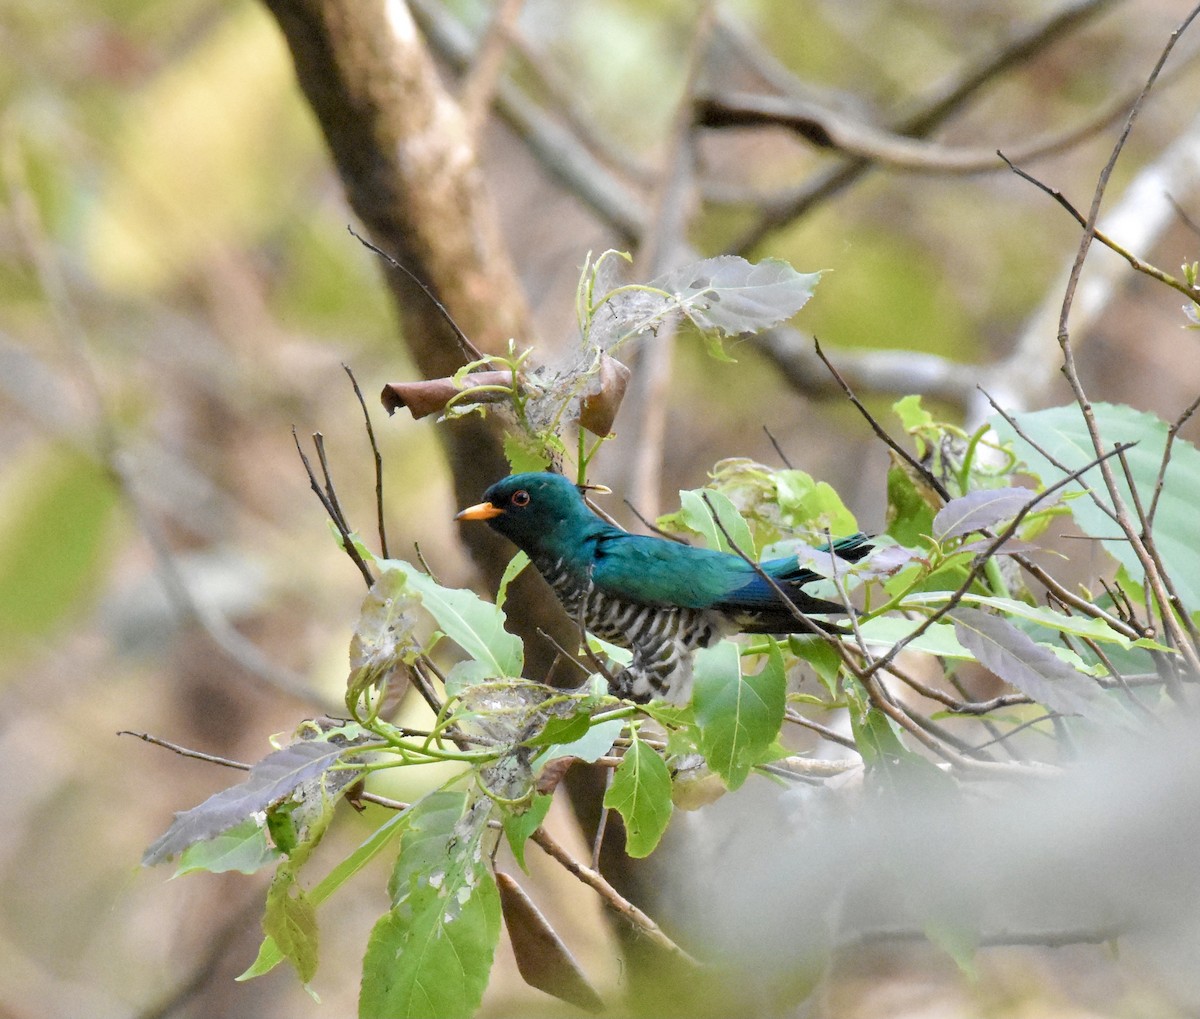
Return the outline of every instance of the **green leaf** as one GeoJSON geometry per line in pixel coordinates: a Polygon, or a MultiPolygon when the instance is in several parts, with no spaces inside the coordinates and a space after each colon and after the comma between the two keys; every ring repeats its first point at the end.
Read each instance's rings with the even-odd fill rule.
{"type": "Polygon", "coordinates": [[[524,570],[530,563],[529,556],[524,551],[518,550],[506,567],[499,583],[495,603],[497,609],[502,609],[506,600],[509,586],[524,570]]]}
{"type": "Polygon", "coordinates": [[[979,944],[979,933],[976,928],[960,923],[951,923],[937,918],[927,922],[924,927],[924,932],[929,941],[947,953],[967,979],[973,981],[977,980],[979,975],[975,960],[979,944]]]}
{"type": "Polygon", "coordinates": [[[462,811],[463,797],[459,794],[440,794],[436,803],[415,819],[403,842],[392,884],[394,906],[374,925],[364,960],[358,1012],[362,1019],[469,1019],[478,1007],[488,980],[500,931],[500,901],[484,844],[491,803],[484,797],[462,811]],[[458,800],[460,811],[454,810],[450,797],[458,800]]]}
{"type": "Polygon", "coordinates": [[[522,870],[528,872],[525,862],[524,850],[526,841],[542,823],[552,803],[553,798],[551,794],[536,793],[527,808],[521,812],[505,810],[501,817],[503,829],[515,859],[522,870]]]}
{"type": "MultiPolygon", "coordinates": [[[[962,603],[967,605],[993,608],[1007,616],[1024,620],[1064,633],[1082,637],[1101,642],[1117,644],[1124,648],[1133,646],[1134,640],[1112,629],[1104,620],[1082,615],[1070,616],[1047,607],[1032,605],[1013,599],[969,593],[960,598],[962,603]]],[[[905,607],[917,605],[938,606],[949,600],[949,594],[942,592],[926,592],[912,594],[904,600],[905,607]]]]}
{"type": "Polygon", "coordinates": [[[829,641],[814,635],[792,635],[788,637],[789,649],[795,656],[809,663],[831,698],[838,697],[837,680],[842,664],[842,657],[829,641]]]}
{"type": "Polygon", "coordinates": [[[569,716],[551,716],[538,734],[526,741],[524,745],[537,746],[546,746],[558,744],[570,744],[582,738],[590,730],[590,713],[585,710],[569,716]]]}
{"type": "Polygon", "coordinates": [[[714,647],[697,652],[695,662],[694,712],[700,735],[699,746],[710,767],[724,779],[729,789],[734,790],[743,784],[753,766],[760,762],[779,733],[786,705],[786,675],[781,653],[773,643],[769,648],[768,663],[758,675],[742,676],[739,649],[732,642],[724,641],[714,647]]]}
{"type": "Polygon", "coordinates": [[[871,706],[865,712],[851,711],[849,717],[856,746],[863,758],[868,779],[899,795],[908,795],[917,790],[938,790],[944,793],[955,789],[955,781],[930,760],[911,750],[902,742],[900,728],[878,708],[871,706]]]}
{"type": "MultiPolygon", "coordinates": [[[[407,830],[413,809],[409,808],[392,817],[368,837],[362,844],[340,863],[308,893],[309,900],[314,907],[319,905],[372,860],[398,836],[407,830]]],[[[283,957],[273,938],[268,936],[264,940],[255,961],[235,980],[244,981],[262,975],[271,970],[282,961],[283,957]]]]}
{"type": "Polygon", "coordinates": [[[716,517],[727,530],[740,550],[745,554],[752,555],[755,547],[749,527],[727,496],[714,490],[706,489],[680,491],[681,509],[676,513],[660,519],[660,526],[668,530],[685,529],[701,536],[706,547],[727,552],[734,551],[715,521],[713,512],[705,500],[706,495],[716,510],[716,517]]]}
{"type": "Polygon", "coordinates": [[[283,956],[294,965],[302,982],[306,984],[312,980],[317,967],[317,926],[314,906],[296,880],[292,868],[282,865],[268,892],[263,923],[264,932],[271,938],[283,956]]]}
{"type": "Polygon", "coordinates": [[[649,855],[657,846],[668,825],[673,808],[670,773],[662,757],[633,732],[631,742],[613,776],[612,782],[603,800],[605,808],[618,810],[625,824],[626,832],[626,852],[630,857],[641,858],[649,855]]]}
{"type": "Polygon", "coordinates": [[[903,744],[893,722],[878,708],[871,707],[863,714],[850,712],[850,721],[855,744],[868,768],[897,764],[912,753],[903,744]]]}
{"type": "Polygon", "coordinates": [[[618,718],[608,720],[592,725],[587,732],[574,741],[551,746],[534,761],[533,767],[535,772],[551,760],[563,757],[576,757],[585,762],[592,763],[611,750],[615,741],[625,726],[625,720],[618,718]]]}
{"type": "MultiPolygon", "coordinates": [[[[1169,569],[1178,594],[1189,611],[1200,611],[1200,544],[1196,540],[1196,508],[1200,503],[1200,450],[1176,436],[1154,520],[1154,539],[1161,558],[1169,569]]],[[[1046,485],[1058,481],[1063,473],[1029,443],[1040,445],[1049,455],[1071,471],[1082,467],[1096,456],[1080,410],[1070,405],[1018,415],[1016,421],[1030,441],[1020,438],[1004,420],[991,420],[1000,437],[1010,440],[1018,455],[1046,485]]],[[[1116,442],[1137,442],[1125,455],[1143,506],[1148,508],[1152,501],[1168,433],[1168,424],[1155,416],[1126,406],[1098,403],[1092,405],[1101,434],[1110,449],[1116,442]]],[[[1141,564],[1113,521],[1087,495],[1066,502],[1077,524],[1087,535],[1100,539],[1105,550],[1136,578],[1144,576],[1141,564]]],[[[1066,491],[1080,491],[1086,483],[1106,502],[1110,502],[1097,466],[1080,481],[1072,483],[1066,491]]],[[[1117,462],[1112,461],[1118,489],[1133,515],[1134,511],[1129,487],[1117,462]]]]}
{"type": "Polygon", "coordinates": [[[214,838],[192,844],[181,853],[175,874],[176,877],[199,871],[218,873],[233,871],[250,874],[280,859],[281,852],[269,844],[263,825],[253,818],[249,818],[214,838]]]}
{"type": "Polygon", "coordinates": [[[922,406],[922,398],[918,395],[908,395],[893,404],[891,409],[895,412],[906,432],[912,433],[933,427],[935,418],[922,406]]]}
{"type": "Polygon", "coordinates": [[[443,587],[408,563],[401,560],[375,559],[382,576],[396,572],[404,577],[409,588],[420,595],[423,606],[434,618],[439,628],[474,660],[483,664],[483,668],[470,677],[476,682],[483,678],[520,677],[523,666],[523,648],[519,638],[504,629],[505,614],[493,604],[482,599],[470,591],[443,587]]]}
{"type": "Polygon", "coordinates": [[[800,470],[784,469],[773,473],[777,503],[784,522],[788,527],[821,531],[828,529],[834,534],[852,533],[858,530],[855,517],[844,504],[835,489],[826,483],[817,481],[810,475],[800,470]]]}
{"type": "MultiPolygon", "coordinates": [[[[919,637],[907,645],[909,649],[956,660],[971,660],[974,656],[959,643],[952,624],[939,622],[932,625],[919,637]]],[[[918,621],[897,616],[889,615],[874,618],[859,624],[859,630],[868,646],[889,648],[917,628],[918,621]]]]}
{"type": "Polygon", "coordinates": [[[449,835],[463,815],[467,802],[467,795],[463,792],[446,790],[433,790],[411,806],[399,857],[389,880],[388,891],[394,907],[404,901],[411,891],[413,883],[437,867],[446,854],[449,835]]]}
{"type": "Polygon", "coordinates": [[[548,470],[551,460],[543,444],[527,434],[510,432],[503,438],[503,451],[513,473],[538,472],[548,470]]]}
{"type": "Polygon", "coordinates": [[[910,547],[918,546],[922,537],[932,534],[935,511],[934,506],[941,503],[940,498],[915,476],[915,472],[906,464],[899,462],[895,456],[887,474],[887,522],[886,533],[902,545],[910,547]]]}

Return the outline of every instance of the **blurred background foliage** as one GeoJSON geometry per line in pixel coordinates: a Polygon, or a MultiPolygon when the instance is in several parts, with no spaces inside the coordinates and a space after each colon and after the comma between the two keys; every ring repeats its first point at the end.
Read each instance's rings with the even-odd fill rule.
{"type": "MultiPolygon", "coordinates": [[[[256,950],[263,880],[207,876],[168,883],[136,862],[172,814],[231,781],[228,773],[113,734],[131,728],[234,759],[258,760],[267,737],[340,697],[361,583],[334,544],[296,457],[291,432],[322,431],[349,518],[369,534],[373,515],[369,451],[342,361],[354,367],[382,438],[393,549],[421,548],[444,582],[474,579],[451,520],[455,501],[428,421],[383,420],[373,398],[385,381],[413,376],[373,257],[344,231],[351,217],[276,27],[258,4],[209,0],[14,0],[0,10],[0,754],[0,1015],[349,1015],[354,1009],[359,954],[382,898],[383,874],[366,878],[324,922],[318,1006],[282,971],[247,985],[231,983],[256,950]],[[305,696],[288,695],[180,610],[187,605],[226,621],[305,696]]],[[[799,322],[829,347],[922,352],[974,365],[1005,354],[1052,289],[1077,247],[1077,227],[1044,195],[1006,172],[961,176],[880,171],[769,234],[747,254],[785,258],[802,271],[829,270],[799,322]]],[[[721,9],[770,55],[832,106],[869,121],[887,120],[1047,8],[1039,2],[728,0],[721,9]]],[[[847,407],[795,393],[750,344],[733,344],[737,365],[718,364],[684,341],[674,357],[660,493],[664,507],[726,455],[778,462],[764,424],[798,467],[835,484],[868,530],[881,527],[886,456],[847,407]]],[[[527,1],[518,21],[524,37],[636,176],[653,176],[683,92],[694,5],[680,0],[527,1]]],[[[1141,84],[1183,10],[1168,0],[1128,0],[1001,76],[939,130],[940,144],[1002,149],[1083,120],[1107,98],[1141,84]]],[[[1017,950],[981,961],[979,983],[965,983],[948,960],[922,953],[919,979],[887,953],[844,969],[835,993],[838,1015],[905,1014],[1117,1014],[1143,1003],[1147,990],[1108,979],[1088,985],[1097,949],[1072,949],[1061,971],[1017,950]]],[[[537,167],[512,129],[490,121],[481,140],[483,166],[546,351],[572,341],[574,282],[587,252],[620,245],[619,235],[537,167]]],[[[1091,394],[1174,416],[1196,391],[1199,372],[1175,297],[1129,274],[1081,349],[1091,394]]],[[[802,181],[839,158],[778,131],[734,130],[702,137],[699,161],[712,194],[761,195],[802,181]]],[[[531,855],[544,906],[594,974],[619,980],[615,951],[593,900],[531,855]]],[[[1114,198],[1181,133],[1196,109],[1198,74],[1188,70],[1152,100],[1112,181],[1114,198]]],[[[1030,167],[1084,208],[1118,129],[1112,126],[1030,167]]],[[[707,203],[691,223],[689,241],[704,254],[723,251],[754,219],[745,202],[707,203]]],[[[1196,255],[1197,238],[1180,219],[1144,254],[1169,271],[1196,255]]],[[[510,1014],[521,991],[511,964],[502,959],[487,1000],[491,1015],[510,1014]]],[[[491,17],[483,0],[460,0],[435,9],[478,32],[491,17]]],[[[321,851],[334,859],[370,827],[351,818],[321,851]]],[[[619,465],[600,460],[595,480],[619,478],[619,465]]],[[[1200,219],[1200,194],[1172,196],[1200,219]]]]}

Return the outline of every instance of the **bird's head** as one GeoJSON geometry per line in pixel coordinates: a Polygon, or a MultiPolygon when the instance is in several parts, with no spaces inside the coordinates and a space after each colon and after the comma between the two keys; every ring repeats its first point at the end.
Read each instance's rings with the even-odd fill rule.
{"type": "Polygon", "coordinates": [[[483,520],[522,549],[531,553],[542,551],[559,554],[585,538],[592,525],[601,522],[587,506],[579,489],[562,475],[548,472],[532,472],[511,475],[495,483],[484,492],[484,501],[457,513],[456,520],[483,520]]]}

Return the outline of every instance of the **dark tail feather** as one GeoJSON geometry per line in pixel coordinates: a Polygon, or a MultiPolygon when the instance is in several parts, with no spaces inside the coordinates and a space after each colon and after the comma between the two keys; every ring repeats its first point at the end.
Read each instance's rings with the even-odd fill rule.
{"type": "Polygon", "coordinates": [[[819,551],[832,551],[840,558],[850,562],[858,562],[871,552],[874,547],[871,543],[871,537],[861,531],[853,535],[833,540],[832,545],[821,545],[819,551]]]}

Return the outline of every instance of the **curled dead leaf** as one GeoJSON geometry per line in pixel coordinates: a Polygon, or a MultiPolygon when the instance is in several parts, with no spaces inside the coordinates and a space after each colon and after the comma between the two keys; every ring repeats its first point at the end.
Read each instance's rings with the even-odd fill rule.
{"type": "Polygon", "coordinates": [[[594,434],[602,437],[609,435],[626,390],[631,373],[629,368],[607,354],[601,354],[599,370],[593,380],[588,392],[581,401],[578,421],[581,426],[594,434]]]}
{"type": "MultiPolygon", "coordinates": [[[[459,385],[450,377],[410,382],[388,383],[383,389],[380,400],[390,416],[399,408],[408,408],[415,420],[442,411],[451,399],[466,389],[481,386],[509,386],[512,381],[512,374],[507,371],[472,372],[467,378],[470,385],[459,385]]],[[[508,399],[506,394],[497,392],[478,393],[477,402],[499,402],[508,399]]]]}
{"type": "Polygon", "coordinates": [[[587,1011],[598,1012],[604,1008],[603,1000],[589,982],[568,948],[514,878],[498,869],[495,876],[500,896],[504,919],[520,975],[531,986],[587,1011]]]}
{"type": "Polygon", "coordinates": [[[552,793],[564,777],[569,769],[579,758],[571,756],[556,758],[546,763],[537,778],[536,787],[537,792],[547,794],[552,793]]]}

